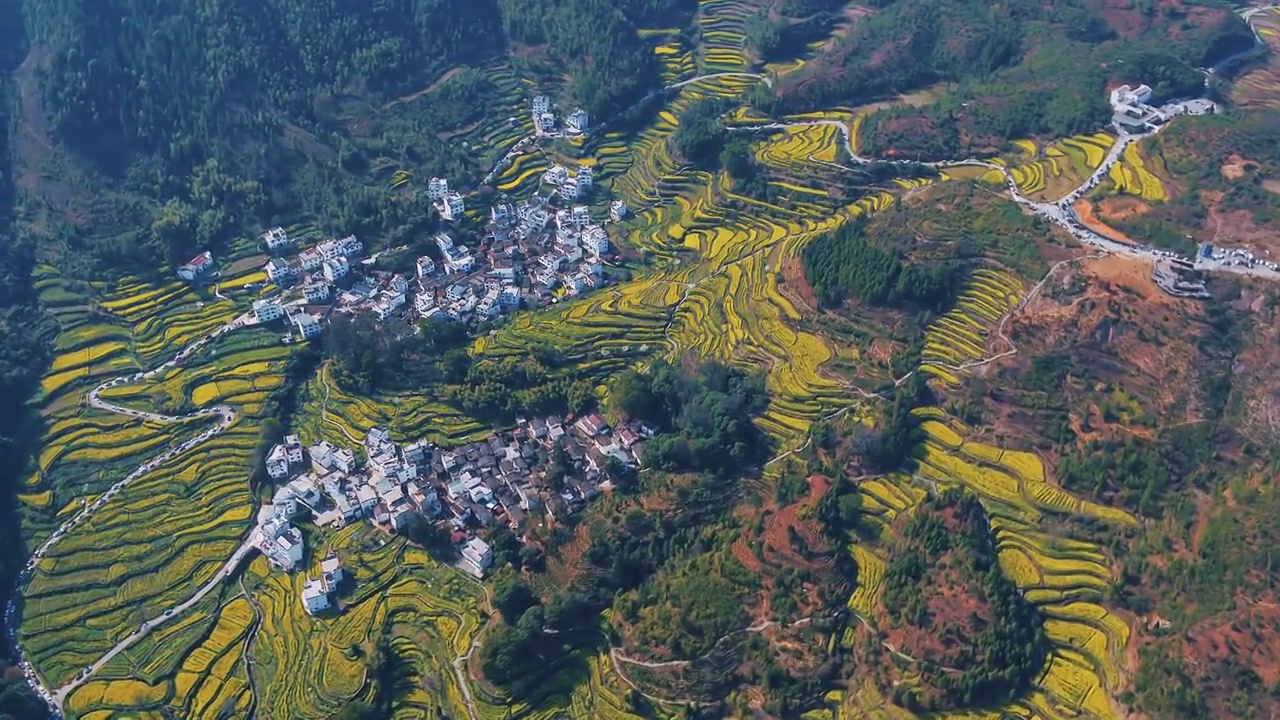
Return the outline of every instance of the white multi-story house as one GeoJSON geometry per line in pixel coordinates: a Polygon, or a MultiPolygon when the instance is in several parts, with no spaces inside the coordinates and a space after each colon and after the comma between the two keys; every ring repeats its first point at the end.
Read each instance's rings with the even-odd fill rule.
{"type": "Polygon", "coordinates": [[[563,286],[569,293],[575,295],[581,292],[586,286],[580,273],[565,273],[560,279],[563,286]]]}
{"type": "Polygon", "coordinates": [[[287,490],[292,496],[305,503],[313,507],[321,501],[321,495],[314,479],[308,476],[302,476],[291,481],[283,489],[287,490]]]}
{"type": "Polygon", "coordinates": [[[491,320],[498,317],[501,313],[501,307],[496,298],[492,299],[485,298],[478,303],[475,311],[478,317],[482,320],[491,320]]]}
{"type": "Polygon", "coordinates": [[[464,546],[461,553],[464,561],[476,575],[482,575],[492,565],[493,557],[491,549],[487,543],[478,538],[471,538],[464,546]]]}
{"type": "Polygon", "coordinates": [[[508,281],[514,280],[516,275],[516,269],[514,264],[509,261],[500,261],[492,266],[487,275],[490,277],[508,281]]]}
{"type": "Polygon", "coordinates": [[[277,513],[266,519],[261,526],[256,541],[259,548],[272,564],[287,572],[292,571],[297,564],[301,562],[305,554],[304,540],[297,528],[293,527],[282,513],[277,513]]]}
{"type": "Polygon", "coordinates": [[[213,270],[214,266],[213,257],[210,251],[205,251],[178,268],[177,275],[182,279],[189,281],[193,281],[198,278],[213,270]]]}
{"type": "Polygon", "coordinates": [[[392,276],[389,283],[391,289],[396,292],[404,293],[408,292],[409,286],[409,282],[404,276],[397,273],[392,276]]]}
{"type": "Polygon", "coordinates": [[[434,260],[430,257],[425,255],[417,259],[416,266],[417,276],[423,279],[435,273],[436,266],[434,260]]]}
{"type": "Polygon", "coordinates": [[[531,107],[532,113],[534,116],[548,112],[550,109],[550,102],[548,97],[539,95],[534,97],[532,100],[531,107]]]}
{"type": "Polygon", "coordinates": [[[577,133],[586,133],[589,123],[589,116],[585,111],[580,108],[569,114],[565,121],[566,127],[570,132],[577,133]]]}
{"type": "Polygon", "coordinates": [[[499,301],[499,294],[497,290],[492,290],[477,304],[476,311],[479,316],[486,319],[493,319],[499,315],[501,309],[499,301]]]}
{"type": "Polygon", "coordinates": [[[341,245],[337,239],[330,239],[319,244],[317,248],[324,260],[331,260],[337,258],[343,254],[341,245]]]}
{"type": "Polygon", "coordinates": [[[305,284],[304,291],[307,302],[312,303],[323,303],[328,302],[331,296],[331,285],[327,282],[317,282],[313,281],[305,284]]]}
{"type": "Polygon", "coordinates": [[[330,590],[323,578],[307,579],[302,591],[302,598],[305,611],[309,614],[313,615],[331,608],[330,590]]]}
{"type": "Polygon", "coordinates": [[[261,299],[254,302],[252,307],[255,318],[259,323],[266,323],[283,317],[284,313],[283,308],[277,300],[269,299],[261,299]]]}
{"type": "Polygon", "coordinates": [[[520,289],[513,285],[504,286],[499,295],[499,303],[504,310],[511,310],[516,309],[520,306],[521,298],[520,289]]]}
{"type": "Polygon", "coordinates": [[[426,461],[431,451],[431,445],[425,440],[419,440],[403,447],[402,451],[404,462],[412,464],[420,464],[426,461]]]}
{"type": "Polygon", "coordinates": [[[540,131],[548,133],[554,131],[555,125],[555,118],[554,113],[546,112],[535,115],[535,122],[537,127],[540,131]]]}
{"type": "Polygon", "coordinates": [[[326,441],[321,440],[309,448],[309,454],[314,465],[317,465],[325,470],[332,469],[332,454],[335,449],[334,446],[326,441]]]}
{"type": "Polygon", "coordinates": [[[290,245],[291,241],[286,232],[282,227],[275,227],[268,230],[260,235],[261,240],[269,251],[273,251],[285,246],[290,245]]]}
{"type": "Polygon", "coordinates": [[[580,241],[580,232],[571,225],[566,224],[559,227],[556,234],[556,243],[568,247],[575,247],[579,245],[580,241]]]}
{"type": "Polygon", "coordinates": [[[434,202],[442,200],[445,196],[449,194],[449,187],[447,179],[436,177],[432,177],[428,183],[428,199],[434,202]]]}
{"type": "Polygon", "coordinates": [[[299,332],[304,339],[312,339],[323,333],[323,327],[319,319],[311,313],[296,313],[293,317],[294,322],[299,332]]]}
{"type": "Polygon", "coordinates": [[[364,248],[363,243],[358,240],[354,235],[350,235],[338,241],[340,253],[348,257],[358,256],[363,253],[364,248]]]}
{"type": "Polygon", "coordinates": [[[583,250],[581,246],[577,245],[571,246],[557,246],[555,249],[556,253],[563,255],[567,263],[575,263],[581,260],[583,256],[583,250]]]}
{"type": "Polygon", "coordinates": [[[465,247],[455,246],[448,251],[445,255],[445,261],[446,269],[451,273],[464,274],[470,272],[474,266],[474,258],[465,247]]]}
{"type": "Polygon", "coordinates": [[[330,588],[333,589],[345,579],[345,573],[341,567],[340,560],[335,556],[330,556],[322,560],[321,566],[322,576],[330,588]]]}
{"type": "Polygon", "coordinates": [[[288,435],[285,438],[284,446],[288,462],[291,467],[297,467],[301,465],[304,459],[303,450],[298,435],[288,435]]]}
{"type": "Polygon", "coordinates": [[[582,244],[585,249],[597,256],[610,252],[609,240],[606,232],[600,225],[590,225],[582,232],[582,244]]]}
{"type": "Polygon", "coordinates": [[[544,285],[548,288],[553,288],[558,282],[554,270],[546,267],[539,267],[534,272],[534,277],[535,281],[544,285]]]}
{"type": "Polygon", "coordinates": [[[265,467],[269,477],[274,480],[279,480],[288,476],[290,467],[289,465],[287,451],[283,445],[275,445],[265,461],[265,467]]]}
{"type": "Polygon", "coordinates": [[[341,448],[333,452],[332,456],[335,467],[343,472],[348,473],[352,472],[356,465],[356,459],[354,454],[349,449],[341,448]]]}
{"type": "Polygon", "coordinates": [[[1132,88],[1127,85],[1123,85],[1111,91],[1110,97],[1112,106],[1127,105],[1144,105],[1150,102],[1154,94],[1152,88],[1144,84],[1140,84],[1137,88],[1132,88]]]}
{"type": "Polygon", "coordinates": [[[621,198],[610,203],[610,216],[616,223],[622,220],[628,215],[628,208],[626,202],[621,198]]]}
{"type": "Polygon", "coordinates": [[[580,193],[585,193],[591,189],[593,185],[594,173],[592,166],[580,166],[577,172],[576,178],[578,182],[580,193]]]}
{"type": "Polygon", "coordinates": [[[589,207],[585,205],[576,205],[572,207],[571,216],[573,224],[577,226],[584,226],[590,223],[589,207]]]}
{"type": "Polygon", "coordinates": [[[298,256],[301,266],[304,271],[313,271],[319,269],[322,265],[325,259],[321,251],[318,247],[313,247],[302,251],[298,256]]]}
{"type": "Polygon", "coordinates": [[[390,524],[395,531],[400,532],[407,528],[412,520],[418,514],[410,507],[406,505],[390,510],[390,524]]]}
{"type": "Polygon", "coordinates": [[[447,221],[454,221],[462,218],[465,211],[465,203],[462,195],[456,192],[451,192],[442,199],[440,210],[442,218],[447,221]]]}
{"type": "Polygon", "coordinates": [[[339,561],[336,557],[329,557],[322,561],[321,568],[321,575],[316,578],[308,578],[303,586],[302,597],[305,612],[313,615],[328,609],[332,606],[332,595],[345,577],[339,561]]]}
{"type": "Polygon", "coordinates": [[[427,316],[435,307],[435,301],[434,294],[429,292],[423,292],[417,294],[414,299],[414,305],[415,309],[420,316],[427,316]]]}
{"type": "Polygon", "coordinates": [[[566,167],[556,164],[544,172],[542,178],[547,183],[558,186],[567,181],[569,177],[569,173],[566,167]]]}
{"type": "Polygon", "coordinates": [[[265,273],[270,281],[279,284],[292,279],[296,277],[297,269],[281,258],[271,258],[264,266],[265,273]]]}
{"type": "Polygon", "coordinates": [[[558,253],[549,253],[539,257],[538,261],[541,266],[547,270],[551,271],[555,271],[560,269],[564,263],[565,257],[558,253]]]}
{"type": "Polygon", "coordinates": [[[540,232],[545,228],[551,219],[551,214],[546,210],[540,208],[530,212],[526,218],[522,219],[520,226],[520,232],[526,237],[535,233],[540,232]]]}
{"type": "Polygon", "coordinates": [[[468,284],[459,282],[451,285],[446,289],[446,297],[451,301],[455,302],[470,295],[471,293],[471,288],[468,284]]]}
{"type": "Polygon", "coordinates": [[[375,505],[378,503],[378,494],[374,487],[367,485],[362,485],[356,488],[356,501],[360,506],[365,514],[370,514],[375,505]]]}
{"type": "Polygon", "coordinates": [[[394,292],[385,295],[381,297],[374,307],[374,311],[379,320],[384,320],[404,305],[406,301],[406,297],[404,293],[394,292]]]}
{"type": "Polygon", "coordinates": [[[346,276],[349,271],[349,264],[345,257],[340,256],[325,261],[323,265],[323,274],[327,281],[334,282],[346,276]]]}
{"type": "Polygon", "coordinates": [[[493,206],[490,213],[491,223],[497,226],[508,226],[515,221],[515,211],[512,205],[508,203],[502,203],[493,206]]]}
{"type": "Polygon", "coordinates": [[[581,193],[577,179],[571,177],[564,181],[559,188],[559,192],[562,198],[569,200],[575,200],[579,198],[581,193]]]}
{"type": "Polygon", "coordinates": [[[437,246],[442,254],[447,253],[454,245],[453,239],[446,233],[437,233],[434,239],[437,246]]]}

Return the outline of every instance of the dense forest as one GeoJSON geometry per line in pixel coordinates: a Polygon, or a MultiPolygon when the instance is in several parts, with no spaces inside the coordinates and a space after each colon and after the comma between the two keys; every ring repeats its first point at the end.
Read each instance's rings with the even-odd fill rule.
{"type": "Polygon", "coordinates": [[[927,314],[948,310],[973,269],[993,259],[1028,276],[1040,275],[1047,269],[1037,244],[1051,232],[1043,220],[1022,212],[1015,203],[970,186],[942,188],[928,200],[907,198],[893,205],[888,211],[853,221],[816,237],[803,250],[800,264],[822,307],[835,308],[847,301],[878,307],[927,314]]]}
{"type": "Polygon", "coordinates": [[[646,447],[646,465],[665,471],[695,471],[731,475],[762,459],[769,450],[766,438],[751,420],[769,404],[763,377],[715,363],[701,364],[696,374],[689,374],[678,366],[659,361],[643,374],[633,370],[625,372],[614,382],[612,397],[615,407],[622,415],[649,423],[661,431],[646,447]]]}
{"type": "Polygon", "coordinates": [[[964,274],[955,262],[910,262],[897,248],[881,248],[867,235],[865,222],[858,220],[819,237],[805,248],[801,259],[805,274],[824,306],[837,306],[848,298],[860,303],[888,307],[913,307],[938,311],[943,310],[953,302],[964,274]]]}
{"type": "Polygon", "coordinates": [[[905,527],[900,545],[885,574],[883,602],[892,628],[915,627],[951,640],[937,656],[922,657],[919,686],[903,683],[892,688],[895,701],[913,710],[933,711],[972,707],[1017,697],[1034,681],[1044,664],[1048,648],[1039,611],[1025,599],[996,563],[995,541],[985,510],[974,495],[952,489],[925,503],[905,527]],[[973,609],[964,617],[954,617],[949,610],[957,604],[973,609]],[[946,671],[947,666],[959,668],[959,672],[946,671]]]}
{"type": "Polygon", "coordinates": [[[636,28],[649,22],[682,26],[696,7],[690,0],[531,2],[439,0],[396,0],[356,5],[330,0],[285,3],[64,0],[27,4],[27,19],[35,45],[44,109],[53,133],[113,195],[109,207],[94,208],[90,227],[56,222],[50,232],[67,249],[68,269],[82,275],[119,271],[147,272],[180,263],[202,248],[218,249],[272,221],[311,216],[333,229],[398,239],[423,232],[424,212],[371,185],[370,160],[378,155],[412,162],[422,173],[447,175],[464,187],[480,176],[477,153],[447,140],[443,130],[463,126],[484,111],[493,87],[473,72],[462,72],[433,88],[446,72],[503,58],[512,44],[539,48],[525,62],[544,63],[551,78],[569,77],[563,104],[580,104],[602,121],[660,83],[652,55],[641,47],[636,28]],[[395,100],[429,90],[428,102],[410,106],[395,100]]]}
{"type": "Polygon", "coordinates": [[[657,82],[657,65],[654,56],[639,40],[634,29],[640,26],[660,25],[681,27],[691,19],[696,7],[694,0],[500,0],[503,27],[511,41],[534,45],[546,44],[570,77],[569,92],[593,117],[609,116],[626,110],[657,82]]]}
{"type": "MultiPolygon", "coordinates": [[[[20,61],[25,48],[19,9],[12,3],[0,4],[0,73],[0,128],[0,224],[0,455],[8,459],[0,470],[0,566],[0,596],[6,604],[27,553],[19,531],[16,503],[17,487],[22,478],[31,438],[33,415],[26,403],[48,363],[49,343],[55,328],[38,306],[32,282],[35,252],[29,241],[19,237],[14,228],[15,190],[9,151],[10,112],[14,101],[7,75],[20,61]]],[[[39,720],[48,716],[48,708],[28,687],[20,672],[9,666],[8,629],[0,615],[0,718],[39,720]]]]}

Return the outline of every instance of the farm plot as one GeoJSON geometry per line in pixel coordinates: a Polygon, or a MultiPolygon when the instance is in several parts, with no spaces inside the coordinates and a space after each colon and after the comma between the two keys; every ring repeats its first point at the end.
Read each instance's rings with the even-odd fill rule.
{"type": "MultiPolygon", "coordinates": [[[[279,385],[290,349],[270,344],[270,332],[244,331],[226,336],[192,356],[184,365],[146,382],[111,386],[100,395],[104,401],[164,414],[193,409],[201,401],[231,405],[238,417],[228,430],[146,471],[51,547],[26,586],[19,642],[48,685],[62,684],[146,620],[183,601],[231,555],[250,526],[254,505],[247,483],[253,449],[257,446],[263,406],[271,389],[279,385]]],[[[232,303],[201,301],[185,286],[151,288],[124,282],[91,299],[108,315],[64,330],[57,340],[59,353],[52,375],[82,368],[88,380],[70,385],[78,394],[47,393],[44,440],[35,475],[30,480],[24,528],[37,539],[89,500],[156,457],[207,429],[216,419],[205,416],[179,422],[158,422],[79,404],[80,393],[115,376],[162,359],[226,323],[236,313],[232,303]]],[[[100,691],[88,684],[86,706],[110,705],[127,696],[148,703],[172,700],[175,694],[122,683],[100,691]]],[[[203,698],[221,705],[239,700],[203,698]]]]}
{"type": "Polygon", "coordinates": [[[239,544],[250,524],[253,508],[246,481],[250,456],[258,435],[243,421],[201,447],[201,453],[176,458],[135,482],[51,549],[24,592],[25,606],[20,642],[47,682],[60,685],[147,619],[182,601],[211,576],[239,544]]]}
{"type": "Polygon", "coordinates": [[[208,718],[245,715],[252,701],[242,650],[255,625],[254,612],[249,600],[242,595],[226,599],[212,595],[171,625],[162,628],[112,661],[91,681],[80,687],[68,698],[67,706],[73,715],[92,711],[123,715],[146,710],[157,710],[186,718],[208,718]]]}
{"type": "Polygon", "coordinates": [[[1119,162],[1113,165],[1108,173],[1108,183],[1099,186],[1098,192],[1108,192],[1116,194],[1127,194],[1152,202],[1166,202],[1169,197],[1159,177],[1151,172],[1144,163],[1138,142],[1126,146],[1119,162]]]}
{"type": "Polygon", "coordinates": [[[959,384],[957,374],[968,364],[987,357],[987,344],[1002,318],[1020,302],[1024,291],[1021,281],[1007,272],[983,268],[974,272],[972,279],[961,294],[955,307],[927,328],[920,371],[951,385],[959,384]]]}
{"type": "Polygon", "coordinates": [[[488,434],[490,428],[448,406],[422,394],[408,394],[400,395],[382,394],[370,397],[362,397],[349,394],[329,378],[327,366],[306,386],[303,404],[295,421],[295,427],[306,440],[325,440],[344,445],[360,444],[368,427],[385,426],[397,440],[425,437],[436,443],[459,444],[488,434]]]}
{"type": "MultiPolygon", "coordinates": [[[[1112,579],[1110,563],[1103,549],[1095,543],[1044,533],[1037,528],[1046,513],[1080,515],[1111,523],[1130,524],[1135,520],[1121,511],[1084,502],[1045,482],[1043,469],[1035,456],[988,446],[966,439],[963,425],[932,412],[921,426],[927,439],[918,451],[916,475],[942,489],[959,485],[977,494],[989,513],[996,536],[1000,566],[1046,617],[1045,631],[1055,648],[1049,665],[1033,693],[1005,710],[1018,716],[1071,717],[1079,709],[1099,718],[1114,718],[1107,696],[1120,686],[1129,628],[1100,604],[1112,579]]],[[[874,498],[880,506],[906,512],[920,500],[909,476],[891,475],[861,486],[862,493],[874,498]]],[[[854,549],[860,569],[860,583],[849,603],[866,602],[867,595],[874,592],[877,561],[854,549]],[[872,569],[865,588],[861,581],[861,568],[872,569]]]]}
{"type": "Polygon", "coordinates": [[[734,0],[699,0],[699,22],[702,38],[698,54],[699,65],[703,73],[747,71],[747,62],[744,55],[745,37],[745,21],[755,10],[734,0]]]}
{"type": "Polygon", "coordinates": [[[1059,151],[1065,157],[1073,172],[1081,178],[1087,177],[1102,164],[1107,152],[1116,141],[1115,137],[1107,133],[1100,132],[1092,135],[1080,135],[1054,142],[1046,151],[1046,155],[1053,157],[1059,151]]]}

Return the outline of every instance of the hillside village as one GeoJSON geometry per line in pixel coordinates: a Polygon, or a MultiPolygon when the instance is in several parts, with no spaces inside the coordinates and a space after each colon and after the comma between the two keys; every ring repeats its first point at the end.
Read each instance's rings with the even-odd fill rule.
{"type": "MultiPolygon", "coordinates": [[[[366,520],[390,533],[412,533],[423,522],[447,533],[459,556],[457,567],[481,578],[493,563],[493,551],[480,536],[495,527],[506,526],[521,539],[530,513],[544,513],[550,518],[563,517],[609,488],[614,477],[638,468],[650,430],[636,423],[610,427],[599,414],[590,414],[570,421],[556,416],[519,420],[515,428],[461,447],[444,450],[423,440],[395,443],[384,428],[369,428],[361,448],[353,449],[321,441],[305,448],[295,434],[273,447],[265,460],[267,474],[279,484],[271,502],[260,508],[254,543],[277,569],[290,573],[304,563],[307,554],[303,533],[294,523],[305,521],[333,529],[366,520]]],[[[329,609],[342,575],[337,559],[327,559],[321,576],[307,580],[304,604],[309,613],[329,609]]]]}
{"type": "MultiPolygon", "coordinates": [[[[416,259],[412,274],[375,270],[376,256],[366,257],[364,244],[353,236],[327,240],[305,248],[282,227],[274,227],[259,235],[261,247],[270,256],[262,268],[267,280],[282,289],[282,293],[255,301],[249,321],[260,324],[285,319],[294,339],[308,340],[319,336],[331,312],[370,313],[380,321],[440,319],[471,324],[495,320],[522,307],[543,307],[559,299],[589,292],[607,283],[603,269],[613,252],[604,222],[619,222],[629,214],[624,200],[611,201],[608,220],[592,218],[589,206],[577,202],[592,193],[595,175],[590,164],[571,169],[557,163],[540,176],[546,193],[535,190],[528,199],[514,203],[505,198],[489,208],[479,245],[474,249],[459,241],[457,228],[466,218],[466,200],[445,178],[433,177],[427,183],[424,197],[446,226],[428,242],[433,251],[416,259]]],[[[537,96],[531,103],[537,131],[533,139],[586,133],[588,116],[580,109],[569,114],[560,126],[546,96],[537,96]]],[[[181,266],[176,274],[186,281],[199,282],[216,276],[216,262],[207,251],[181,266]]]]}
{"type": "MultiPolygon", "coordinates": [[[[394,443],[384,428],[369,428],[360,448],[341,447],[322,441],[304,448],[297,435],[288,435],[264,460],[268,477],[280,483],[271,502],[260,509],[253,543],[277,569],[290,573],[306,561],[304,533],[293,523],[305,520],[330,529],[365,520],[394,534],[431,525],[446,533],[459,556],[458,568],[481,578],[494,560],[491,548],[479,535],[502,524],[521,537],[529,512],[564,515],[595,497],[620,468],[638,468],[647,430],[639,426],[609,427],[598,414],[567,421],[554,417],[520,420],[515,429],[450,451],[422,441],[394,443]]],[[[355,235],[327,240],[305,247],[280,226],[266,230],[258,238],[268,257],[262,272],[280,291],[255,301],[245,320],[249,325],[286,321],[289,342],[318,338],[333,313],[370,314],[384,325],[438,319],[472,325],[495,320],[522,307],[539,307],[598,288],[606,282],[602,269],[613,251],[602,219],[592,218],[589,206],[577,202],[593,192],[593,167],[553,165],[541,175],[543,191],[517,203],[505,198],[489,208],[477,248],[460,243],[458,227],[468,219],[466,200],[445,178],[430,178],[424,197],[444,224],[408,273],[380,270],[355,235]]],[[[302,602],[310,614],[331,609],[344,577],[339,558],[325,558],[320,576],[306,579],[302,602]]],[[[586,133],[588,116],[578,109],[559,124],[545,96],[532,99],[537,138],[586,133]]],[[[207,251],[178,269],[180,278],[199,283],[217,275],[215,259],[207,251]]],[[[610,202],[608,222],[620,222],[629,212],[624,201],[610,202]]]]}

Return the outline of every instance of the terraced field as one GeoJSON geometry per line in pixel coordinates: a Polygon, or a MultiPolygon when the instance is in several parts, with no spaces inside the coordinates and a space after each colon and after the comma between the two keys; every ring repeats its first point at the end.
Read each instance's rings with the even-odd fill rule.
{"type": "MultiPolygon", "coordinates": [[[[182,601],[214,574],[240,543],[255,510],[247,481],[267,394],[284,381],[281,369],[291,350],[279,344],[275,331],[241,330],[193,355],[182,367],[171,369],[143,383],[111,385],[99,397],[109,403],[154,412],[183,414],[216,404],[233,407],[237,420],[224,432],[198,446],[200,451],[179,454],[145,472],[51,547],[24,590],[23,622],[18,640],[48,686],[61,685],[145,621],[182,601]]],[[[37,539],[142,464],[210,427],[213,419],[198,416],[186,422],[163,423],[87,406],[84,393],[109,379],[150,366],[225,324],[239,313],[235,302],[197,296],[185,285],[120,284],[114,287],[70,286],[48,270],[43,270],[40,287],[56,306],[62,329],[57,344],[60,353],[43,385],[46,438],[36,474],[30,479],[23,522],[37,539]]]]}
{"type": "MultiPolygon", "coordinates": [[[[1009,451],[965,439],[969,428],[932,407],[920,411],[927,440],[919,450],[916,477],[898,473],[860,485],[865,507],[889,524],[898,513],[910,513],[925,498],[925,485],[943,489],[961,485],[979,496],[992,518],[1002,568],[1047,617],[1045,631],[1054,647],[1049,664],[1029,697],[991,714],[948,714],[944,717],[1038,717],[1042,718],[1117,717],[1107,696],[1120,686],[1123,652],[1129,636],[1128,625],[1100,605],[1113,578],[1105,549],[1091,542],[1046,533],[1038,529],[1046,516],[1087,517],[1118,525],[1133,524],[1135,519],[1122,512],[1077,498],[1046,482],[1040,458],[1028,453],[1009,451]]],[[[854,693],[829,696],[830,707],[812,716],[829,718],[866,717],[904,718],[912,716],[899,708],[884,705],[871,688],[854,693]]],[[[852,549],[860,567],[859,584],[848,604],[865,617],[877,601],[886,562],[857,544],[852,549]]]]}
{"type": "MultiPolygon", "coordinates": [[[[541,311],[523,313],[472,346],[476,357],[504,357],[552,344],[576,376],[600,378],[655,358],[694,355],[763,370],[772,402],[759,423],[782,451],[803,443],[812,423],[865,400],[823,367],[848,350],[801,326],[803,307],[781,273],[811,239],[863,214],[878,212],[932,181],[905,179],[852,196],[833,191],[845,171],[841,132],[828,124],[753,135],[754,158],[772,173],[769,202],[737,194],[727,175],[683,168],[671,143],[680,113],[702,98],[739,96],[757,79],[719,75],[682,85],[653,123],[634,135],[604,133],[579,148],[598,168],[597,178],[638,212],[614,227],[619,243],[645,257],[646,274],[541,311]]],[[[357,526],[308,536],[312,564],[333,551],[354,576],[337,615],[315,618],[302,613],[301,577],[271,573],[259,558],[244,573],[244,593],[231,583],[117,657],[67,699],[71,716],[242,717],[323,717],[370,693],[363,660],[384,632],[409,670],[396,690],[401,718],[631,718],[623,697],[630,684],[605,656],[581,658],[587,675],[517,704],[473,680],[466,658],[483,628],[487,602],[479,585],[396,539],[357,526]]],[[[60,685],[153,615],[191,595],[238,546],[255,507],[246,480],[269,396],[292,352],[270,331],[237,330],[183,364],[143,383],[115,385],[101,394],[107,402],[164,412],[228,405],[238,418],[228,432],[146,474],[53,548],[26,590],[21,642],[48,685],[60,685]]],[[[1097,545],[1040,531],[1043,518],[1086,517],[1116,524],[1133,522],[1127,515],[1071,496],[1047,482],[1039,457],[970,441],[971,430],[937,408],[926,408],[917,471],[862,481],[863,508],[886,522],[915,509],[931,487],[965,486],[979,495],[998,528],[1000,564],[1045,614],[1054,657],[1032,695],[1006,708],[947,718],[1113,718],[1108,693],[1118,688],[1128,628],[1100,605],[1112,572],[1105,551],[1097,545]]],[[[23,496],[26,528],[37,538],[149,456],[200,431],[200,424],[151,424],[83,406],[84,393],[110,378],[152,366],[241,313],[262,277],[249,272],[221,284],[232,300],[198,294],[184,285],[135,282],[115,287],[73,286],[44,268],[38,281],[42,297],[61,324],[57,359],[42,385],[47,443],[23,496]]],[[[455,443],[485,435],[488,427],[422,392],[362,398],[342,391],[323,370],[301,390],[300,435],[349,444],[373,425],[389,426],[394,437],[455,443]]],[[[1025,297],[1027,280],[995,268],[976,271],[955,307],[928,326],[919,370],[940,388],[958,386],[971,366],[1001,351],[1000,322],[1025,297]]],[[[651,34],[668,83],[686,81],[700,73],[746,72],[743,25],[750,11],[732,0],[704,0],[700,6],[701,45],[691,49],[665,30],[651,34]]],[[[1100,134],[1039,146],[1025,142],[1005,161],[1022,192],[1048,197],[1096,169],[1113,139],[1100,134]]],[[[490,119],[460,136],[501,156],[531,130],[522,84],[506,64],[485,67],[518,120],[490,119]]],[[[868,687],[831,692],[806,718],[911,718],[868,687]]],[[[886,560],[854,543],[860,580],[847,605],[865,618],[878,601],[886,560]]],[[[532,149],[495,175],[493,186],[512,195],[529,192],[551,161],[532,149]]],[[[1125,157],[1117,187],[1154,193],[1137,157],[1125,157]]],[[[836,110],[792,119],[848,122],[856,142],[858,119],[836,110]]],[[[756,120],[740,109],[729,122],[748,126],[756,120]]]]}
{"type": "MultiPolygon", "coordinates": [[[[1166,202],[1169,197],[1159,177],[1149,169],[1140,153],[1139,144],[1133,144],[1126,147],[1120,161],[1111,167],[1108,173],[1109,192],[1128,194],[1152,202],[1166,202]]],[[[1159,166],[1159,159],[1155,159],[1154,164],[1159,166]]]]}

